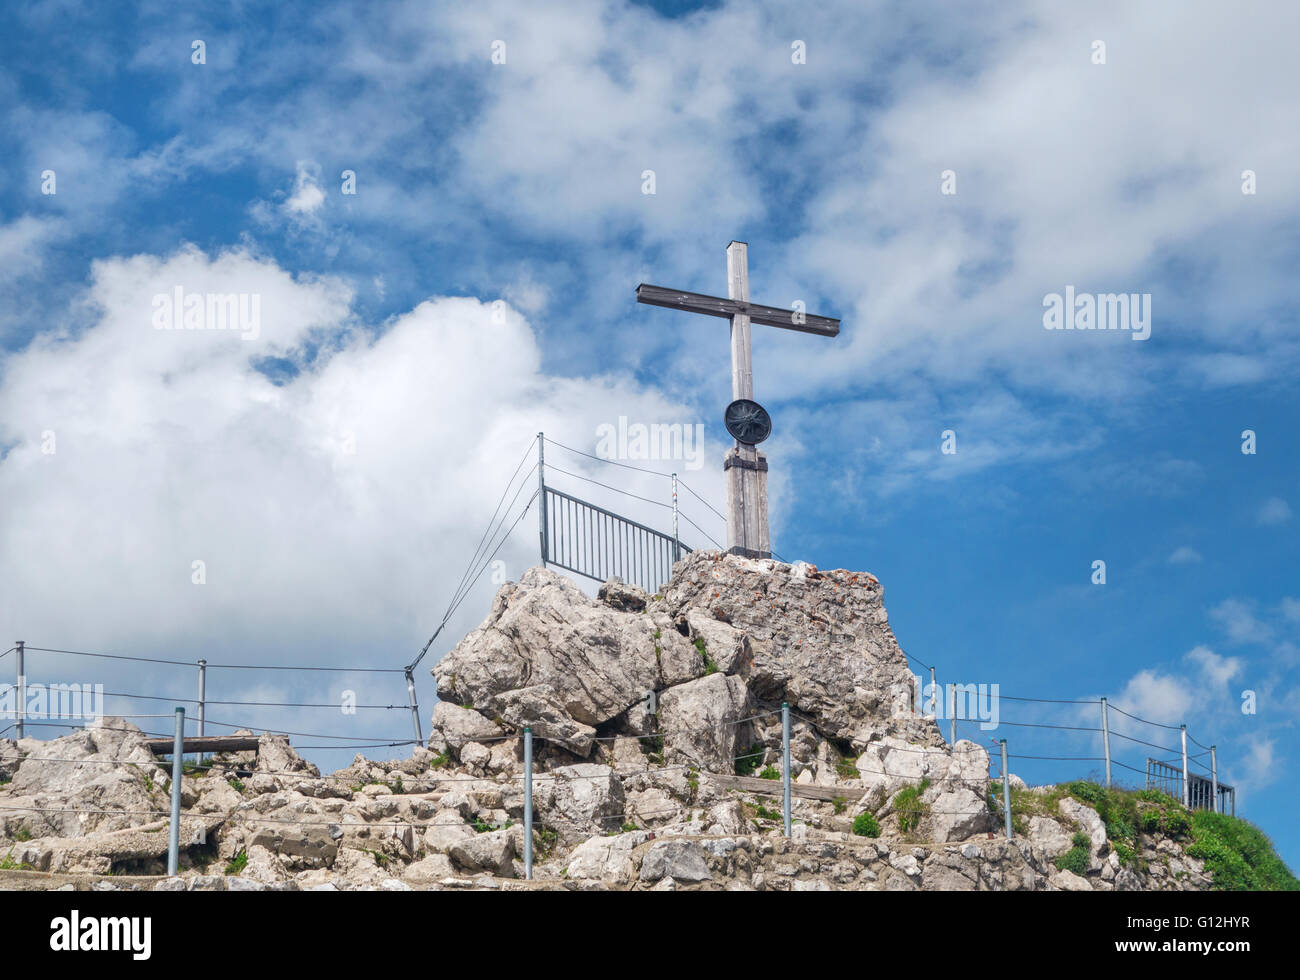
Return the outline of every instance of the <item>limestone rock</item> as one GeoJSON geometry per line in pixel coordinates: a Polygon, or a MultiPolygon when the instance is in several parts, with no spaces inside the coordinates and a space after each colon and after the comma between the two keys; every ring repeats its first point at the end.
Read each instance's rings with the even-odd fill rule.
{"type": "Polygon", "coordinates": [[[671,688],[661,697],[659,718],[665,737],[665,760],[670,763],[687,763],[710,771],[726,773],[733,772],[738,720],[749,714],[750,702],[748,688],[739,677],[717,673],[671,688]]]}
{"type": "Polygon", "coordinates": [[[598,836],[590,838],[572,851],[567,860],[566,877],[577,880],[601,880],[614,885],[625,885],[635,878],[638,870],[634,852],[637,847],[646,841],[648,834],[643,831],[634,831],[613,836],[598,836]]]}
{"type": "Polygon", "coordinates": [[[639,877],[642,882],[657,882],[663,879],[672,879],[678,882],[699,882],[710,878],[706,851],[699,843],[683,840],[655,841],[643,857],[639,877]]]}
{"type": "Polygon", "coordinates": [[[591,763],[584,763],[558,768],[548,773],[540,774],[534,778],[534,806],[548,821],[570,832],[598,833],[616,829],[624,809],[624,794],[622,782],[610,767],[591,763]]]}
{"type": "Polygon", "coordinates": [[[513,836],[507,831],[499,830],[480,834],[475,834],[452,845],[447,854],[457,867],[470,872],[485,872],[501,877],[512,877],[512,860],[514,856],[513,836]]]}

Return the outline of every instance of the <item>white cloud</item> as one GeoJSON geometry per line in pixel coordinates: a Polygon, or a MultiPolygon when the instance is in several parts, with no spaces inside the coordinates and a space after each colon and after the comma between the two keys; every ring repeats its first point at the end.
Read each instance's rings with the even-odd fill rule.
{"type": "Polygon", "coordinates": [[[1253,603],[1235,598],[1230,598],[1221,602],[1210,610],[1210,615],[1226,633],[1232,643],[1265,643],[1272,638],[1273,633],[1269,626],[1255,614],[1253,603]]]}
{"type": "Polygon", "coordinates": [[[1186,654],[1184,658],[1199,668],[1203,683],[1214,690],[1221,689],[1241,672],[1242,662],[1236,657],[1221,657],[1205,646],[1197,646],[1186,654]]]}
{"type": "Polygon", "coordinates": [[[1273,526],[1287,523],[1293,517],[1290,505],[1283,499],[1276,496],[1265,501],[1261,506],[1257,514],[1257,522],[1263,526],[1273,526]]]}
{"type": "MultiPolygon", "coordinates": [[[[531,325],[510,307],[496,319],[490,305],[472,298],[436,297],[375,330],[354,322],[349,291],[331,279],[294,278],[272,262],[238,251],[210,258],[191,247],[166,258],[140,256],[97,263],[87,302],[99,318],[83,333],[39,336],[26,350],[6,356],[0,390],[0,524],[0,594],[5,595],[0,630],[34,645],[176,656],[304,662],[362,660],[374,666],[402,666],[433,630],[523,449],[539,429],[568,445],[591,450],[598,423],[625,415],[644,421],[681,421],[686,409],[624,377],[569,378],[544,375],[531,325]],[[250,292],[262,299],[262,330],[254,341],[223,331],[159,331],[151,328],[151,298],[179,284],[188,292],[250,292]],[[303,370],[277,386],[253,368],[253,360],[268,356],[298,361],[303,370]],[[191,562],[206,562],[207,585],[191,584],[191,562]],[[54,454],[41,452],[46,431],[56,438],[54,454]]],[[[537,562],[535,523],[527,523],[500,554],[511,578],[537,562]]],[[[667,503],[667,480],[623,470],[597,478],[667,503]]],[[[493,588],[485,578],[442,639],[452,642],[480,619],[493,588]]],[[[664,509],[619,497],[615,509],[655,527],[665,526],[664,509]]],[[[610,494],[556,473],[555,484],[607,505],[610,494]]],[[[597,465],[553,451],[547,460],[581,475],[597,465]]],[[[692,481],[717,506],[721,479],[709,470],[692,481]]],[[[705,458],[721,458],[722,445],[708,444],[705,458]]]]}
{"type": "Polygon", "coordinates": [[[1167,561],[1171,564],[1177,565],[1198,563],[1202,561],[1202,555],[1190,546],[1180,546],[1168,557],[1167,561]]]}
{"type": "Polygon", "coordinates": [[[312,222],[325,202],[325,194],[318,182],[319,168],[312,164],[302,161],[298,161],[293,193],[285,201],[282,207],[292,219],[302,222],[312,222]]]}
{"type": "Polygon", "coordinates": [[[1146,668],[1130,678],[1121,694],[1112,700],[1122,710],[1147,720],[1166,725],[1181,724],[1197,701],[1193,691],[1186,680],[1146,668]]]}

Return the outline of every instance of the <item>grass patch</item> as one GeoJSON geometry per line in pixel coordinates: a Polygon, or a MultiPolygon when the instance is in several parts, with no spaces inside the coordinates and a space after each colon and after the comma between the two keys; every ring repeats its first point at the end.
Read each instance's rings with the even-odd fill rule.
{"type": "Polygon", "coordinates": [[[248,859],[246,851],[242,849],[225,865],[225,875],[237,875],[243,871],[247,865],[248,859]]]}
{"type": "Polygon", "coordinates": [[[32,836],[31,832],[27,827],[23,826],[18,828],[13,835],[13,839],[20,842],[26,842],[32,840],[32,836]]]}
{"type": "Polygon", "coordinates": [[[227,781],[228,783],[236,792],[243,793],[245,788],[245,784],[237,778],[232,776],[227,781]]]}
{"type": "Polygon", "coordinates": [[[1191,856],[1204,860],[1206,868],[1212,875],[1215,890],[1269,890],[1300,891],[1300,882],[1276,853],[1269,838],[1255,826],[1242,819],[1209,811],[1196,811],[1190,815],[1190,827],[1193,843],[1186,851],[1191,856]]]}
{"type": "Polygon", "coordinates": [[[856,760],[851,758],[846,757],[840,759],[836,764],[835,768],[837,773],[841,778],[850,779],[858,779],[861,775],[856,764],[856,760]]]}
{"type": "Polygon", "coordinates": [[[430,762],[430,767],[435,770],[444,768],[450,764],[452,760],[450,753],[450,749],[434,756],[430,762]]]}
{"type": "Polygon", "coordinates": [[[758,778],[768,780],[778,780],[782,777],[780,773],[773,765],[768,765],[760,772],[758,778]]]}
{"type": "Polygon", "coordinates": [[[2,859],[0,859],[0,870],[22,870],[26,871],[35,870],[34,866],[27,862],[18,862],[13,860],[12,850],[2,859]]]}
{"type": "Polygon", "coordinates": [[[705,643],[702,637],[697,636],[694,641],[694,645],[701,656],[705,667],[704,677],[718,672],[718,667],[707,651],[705,643]]]}
{"type": "Polygon", "coordinates": [[[477,817],[471,826],[478,833],[486,833],[502,829],[497,825],[489,823],[480,817],[477,817]]]}
{"type": "Polygon", "coordinates": [[[906,787],[898,792],[893,799],[893,807],[897,815],[900,832],[906,834],[915,830],[919,825],[921,820],[928,812],[928,804],[923,803],[920,798],[930,785],[930,779],[924,777],[919,784],[906,787]]]}
{"type": "Polygon", "coordinates": [[[831,801],[835,815],[841,815],[847,807],[847,801],[841,797],[836,797],[831,801]]]}
{"type": "MultiPolygon", "coordinates": [[[[1170,795],[1158,790],[1128,790],[1081,780],[1066,783],[1045,792],[1011,789],[1013,829],[1024,834],[1031,816],[1045,816],[1062,821],[1058,803],[1068,796],[1094,809],[1105,825],[1108,842],[1122,863],[1143,872],[1147,869],[1140,853],[1143,835],[1184,839],[1186,854],[1203,861],[1216,890],[1300,890],[1300,882],[1277,854],[1269,838],[1255,826],[1242,819],[1204,810],[1190,811],[1170,795]]],[[[1073,870],[1081,834],[1076,836],[1071,850],[1057,859],[1057,866],[1073,870]]],[[[992,784],[997,813],[1001,814],[1001,783],[992,784]]]]}
{"type": "Polygon", "coordinates": [[[852,829],[853,835],[871,838],[879,838],[881,834],[881,828],[877,819],[871,813],[863,813],[854,818],[852,829]]]}
{"type": "Polygon", "coordinates": [[[764,747],[761,743],[755,743],[744,750],[742,754],[736,757],[734,763],[735,774],[739,776],[751,776],[761,763],[764,747]]]}

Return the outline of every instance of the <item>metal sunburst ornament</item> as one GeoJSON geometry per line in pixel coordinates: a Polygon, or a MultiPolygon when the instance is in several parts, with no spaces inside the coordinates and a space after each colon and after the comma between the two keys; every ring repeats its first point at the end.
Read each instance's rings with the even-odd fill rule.
{"type": "Polygon", "coordinates": [[[742,398],[734,401],[727,406],[724,415],[724,421],[728,432],[739,442],[745,445],[753,446],[767,439],[771,432],[771,421],[769,413],[755,401],[742,398]]]}

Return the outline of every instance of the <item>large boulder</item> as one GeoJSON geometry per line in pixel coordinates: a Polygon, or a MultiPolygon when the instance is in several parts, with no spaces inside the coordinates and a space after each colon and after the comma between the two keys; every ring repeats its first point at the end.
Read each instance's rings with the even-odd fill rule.
{"type": "Polygon", "coordinates": [[[434,707],[432,718],[432,730],[429,743],[443,752],[449,748],[457,753],[466,743],[490,741],[504,734],[502,728],[479,712],[445,701],[439,701],[434,707]]]}
{"type": "Polygon", "coordinates": [[[578,880],[600,880],[612,885],[621,886],[629,884],[637,875],[635,849],[649,838],[645,831],[634,831],[613,836],[593,836],[575,848],[568,857],[565,872],[567,878],[578,880]]]}
{"type": "Polygon", "coordinates": [[[750,697],[747,687],[739,677],[716,673],[670,688],[660,699],[659,718],[665,741],[665,762],[694,765],[709,771],[727,773],[734,772],[738,722],[749,714],[750,697]]]}
{"type": "Polygon", "coordinates": [[[626,590],[619,590],[618,608],[585,595],[570,579],[548,569],[537,567],[527,570],[520,582],[503,585],[485,622],[467,636],[432,669],[440,698],[500,717],[509,724],[545,724],[548,736],[585,755],[589,750],[591,729],[615,718],[646,697],[647,693],[689,678],[683,673],[703,673],[703,663],[687,639],[663,618],[627,610],[626,590]]]}
{"type": "MultiPolygon", "coordinates": [[[[935,725],[909,709],[915,682],[906,658],[890,629],[878,580],[870,574],[840,570],[824,572],[809,564],[750,559],[714,551],[695,551],[676,565],[672,580],[664,589],[663,610],[675,620],[684,620],[703,635],[709,621],[720,622],[745,635],[746,647],[734,654],[734,670],[746,681],[756,698],[767,701],[788,700],[794,709],[814,718],[823,735],[852,744],[859,751],[881,734],[895,734],[909,741],[940,747],[943,741],[935,725]]],[[[718,637],[719,654],[730,659],[734,651],[718,637]]]]}
{"type": "Polygon", "coordinates": [[[12,838],[22,831],[35,838],[50,835],[69,837],[143,826],[169,810],[169,801],[163,790],[168,777],[148,747],[141,729],[121,718],[103,717],[68,735],[48,741],[24,740],[21,747],[26,753],[8,787],[5,812],[0,813],[0,834],[12,838]]]}
{"type": "Polygon", "coordinates": [[[621,780],[609,766],[582,763],[537,774],[533,781],[534,807],[546,823],[568,832],[600,833],[619,829],[624,809],[624,792],[621,780]]]}

